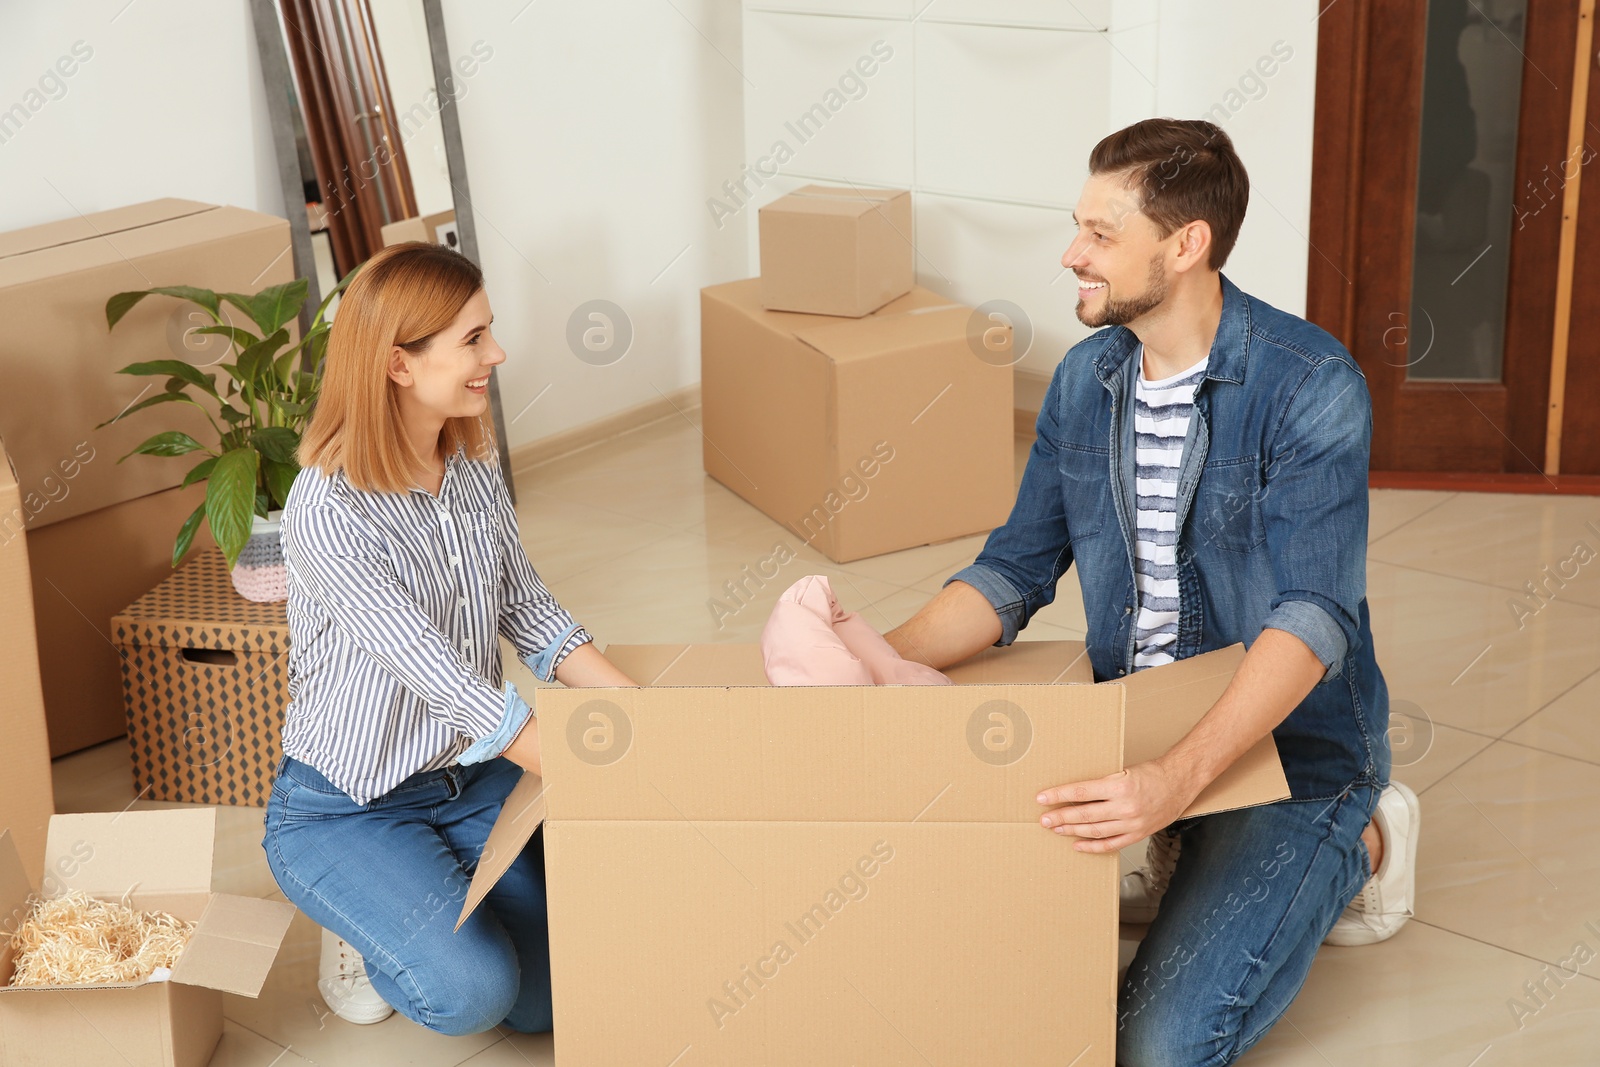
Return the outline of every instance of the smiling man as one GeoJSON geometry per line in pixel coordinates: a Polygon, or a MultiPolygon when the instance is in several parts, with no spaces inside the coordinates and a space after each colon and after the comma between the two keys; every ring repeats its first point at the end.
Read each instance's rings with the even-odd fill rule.
{"type": "Polygon", "coordinates": [[[1073,347],[1053,373],[1014,510],[971,565],[959,571],[915,617],[886,636],[902,655],[939,668],[994,644],[1006,645],[1053,599],[1060,575],[1076,564],[1086,612],[1088,656],[1100,681],[1243,641],[1250,648],[1231,686],[1188,735],[1164,755],[1105,779],[1060,785],[1040,793],[1043,826],[1086,852],[1110,852],[1149,838],[1147,867],[1122,880],[1122,920],[1151,923],[1119,994],[1118,1063],[1170,1067],[1230,1064],[1272,1027],[1301,989],[1319,944],[1367,944],[1392,936],[1410,916],[1419,812],[1415,794],[1389,779],[1388,693],[1375,659],[1365,589],[1371,412],[1365,380],[1346,349],[1325,331],[1244,293],[1221,274],[1246,214],[1249,180],[1227,134],[1210,122],[1149,119],[1112,134],[1097,145],[1073,216],[1079,231],[1061,261],[1079,280],[1077,316],[1099,331],[1073,347]],[[1293,797],[1286,802],[1195,818],[1179,818],[1201,790],[1269,731],[1275,738],[1293,797]]]}

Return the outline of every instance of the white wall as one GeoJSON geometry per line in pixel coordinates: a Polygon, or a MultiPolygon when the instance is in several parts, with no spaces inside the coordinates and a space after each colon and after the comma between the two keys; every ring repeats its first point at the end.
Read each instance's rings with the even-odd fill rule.
{"type": "MultiPolygon", "coordinates": [[[[1296,314],[1304,310],[1316,8],[1314,0],[1235,0],[1224,7],[1181,0],[776,0],[744,0],[746,65],[761,75],[745,93],[745,140],[750,161],[770,173],[779,141],[793,153],[777,177],[722,196],[747,221],[760,205],[810,180],[912,188],[920,284],[970,304],[1002,298],[1019,305],[1032,321],[1037,339],[1019,366],[1023,382],[1049,372],[1069,345],[1087,334],[1072,312],[1077,297],[1058,262],[1073,233],[1070,217],[1094,143],[1111,130],[1151,115],[1215,118],[1233,136],[1253,179],[1253,205],[1226,273],[1248,290],[1296,314]],[[818,132],[802,143],[786,124],[838,85],[839,76],[876,44],[891,54],[818,132]],[[1281,39],[1292,57],[1272,65],[1274,74],[1229,97],[1251,66],[1281,39]]],[[[759,268],[753,222],[745,248],[751,274],[759,268]]]]}
{"type": "Polygon", "coordinates": [[[745,275],[743,223],[717,227],[703,206],[708,191],[740,166],[742,87],[738,6],[728,0],[676,0],[669,4],[631,0],[452,0],[444,7],[451,53],[462,56],[477,41],[493,49],[472,78],[461,112],[466,161],[497,337],[509,353],[499,381],[512,447],[659,397],[699,380],[699,288],[745,275]],[[634,331],[632,346],[621,360],[606,366],[581,360],[567,343],[568,322],[579,306],[599,298],[622,307],[634,331]]]}
{"type": "Polygon", "coordinates": [[[176,197],[234,205],[284,216],[255,41],[245,0],[197,4],[174,0],[86,0],[67,5],[0,0],[0,113],[19,104],[28,114],[24,120],[0,118],[0,232],[162,197],[176,197]],[[47,74],[62,57],[77,61],[75,71],[55,85],[47,74]]]}

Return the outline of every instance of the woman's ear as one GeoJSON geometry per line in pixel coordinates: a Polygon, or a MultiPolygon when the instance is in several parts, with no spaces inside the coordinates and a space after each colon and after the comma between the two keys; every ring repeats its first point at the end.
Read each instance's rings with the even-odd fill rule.
{"type": "Polygon", "coordinates": [[[414,384],[414,377],[411,365],[411,356],[405,349],[398,345],[394,345],[391,349],[386,370],[388,377],[396,384],[402,387],[409,387],[414,384]]]}

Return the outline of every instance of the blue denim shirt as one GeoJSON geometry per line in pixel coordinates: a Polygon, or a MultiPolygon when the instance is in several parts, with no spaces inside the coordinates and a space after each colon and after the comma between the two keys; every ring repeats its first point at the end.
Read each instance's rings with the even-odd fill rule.
{"type": "MultiPolygon", "coordinates": [[[[1344,347],[1324,330],[1241,292],[1223,276],[1223,309],[1204,378],[1197,391],[1178,481],[1177,548],[1180,614],[1174,655],[1180,659],[1240,642],[1250,645],[1265,626],[1300,637],[1326,667],[1324,677],[1273,733],[1295,799],[1328,798],[1355,784],[1387,784],[1390,767],[1387,688],[1375,659],[1365,588],[1371,405],[1364,377],[1344,347]]],[[[1033,614],[1052,602],[1059,577],[1075,562],[1085,603],[1088,653],[1097,681],[1113,680],[1134,670],[1137,599],[1133,567],[1134,399],[1139,341],[1127,328],[1111,326],[1076,344],[1057,367],[1044,400],[1016,504],[1005,524],[992,532],[974,563],[951,576],[983,592],[1002,620],[1001,646],[1011,644],[1033,614]]]]}

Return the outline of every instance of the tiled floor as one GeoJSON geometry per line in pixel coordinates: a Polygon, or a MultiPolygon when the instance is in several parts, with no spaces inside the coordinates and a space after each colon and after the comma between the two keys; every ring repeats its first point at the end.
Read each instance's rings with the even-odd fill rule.
{"type": "MultiPolygon", "coordinates": [[[[1390,942],[1368,948],[1322,949],[1305,990],[1279,1026],[1242,1061],[1255,1067],[1572,1065],[1600,1063],[1600,795],[1600,561],[1600,499],[1381,491],[1372,494],[1369,596],[1379,652],[1395,707],[1396,775],[1422,793],[1418,918],[1390,942]]],[[[523,474],[518,481],[523,536],[531,557],[556,594],[603,642],[754,641],[779,591],[806,573],[828,574],[844,602],[884,630],[912,615],[983,543],[979,536],[844,565],[832,564],[703,475],[696,427],[676,417],[523,474]],[[725,587],[785,543],[797,556],[745,604],[729,600],[725,587]]],[[[226,998],[227,1027],[215,1067],[288,1067],[296,1063],[508,1067],[553,1063],[550,1038],[497,1034],[444,1039],[399,1017],[362,1029],[327,1016],[314,987],[319,932],[298,917],[261,999],[226,998]]],[[[125,747],[115,741],[56,763],[56,799],[60,811],[118,810],[134,799],[125,747]]],[[[219,890],[278,897],[260,851],[260,811],[223,808],[218,838],[219,890]]],[[[1023,634],[1029,639],[1082,637],[1083,613],[1070,572],[1053,604],[1023,634]]]]}

